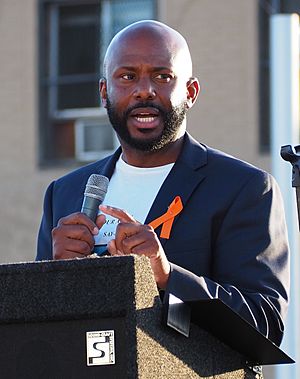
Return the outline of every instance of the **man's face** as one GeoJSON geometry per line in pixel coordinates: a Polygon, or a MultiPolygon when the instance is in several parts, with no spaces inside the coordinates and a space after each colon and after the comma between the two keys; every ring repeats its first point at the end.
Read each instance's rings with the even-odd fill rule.
{"type": "Polygon", "coordinates": [[[105,103],[111,123],[121,140],[134,149],[145,151],[154,151],[160,149],[176,139],[176,137],[181,131],[187,108],[186,104],[187,88],[186,84],[188,80],[187,76],[182,73],[182,63],[180,59],[166,41],[159,40],[151,33],[128,35],[111,55],[107,69],[105,103]]]}

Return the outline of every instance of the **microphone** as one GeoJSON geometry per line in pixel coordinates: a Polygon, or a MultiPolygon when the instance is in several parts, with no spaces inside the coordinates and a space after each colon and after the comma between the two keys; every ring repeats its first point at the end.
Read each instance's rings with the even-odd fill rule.
{"type": "Polygon", "coordinates": [[[99,211],[99,206],[103,201],[107,192],[109,182],[108,178],[102,175],[92,174],[88,180],[85,188],[84,197],[82,205],[81,212],[87,215],[91,220],[95,222],[99,211]]]}

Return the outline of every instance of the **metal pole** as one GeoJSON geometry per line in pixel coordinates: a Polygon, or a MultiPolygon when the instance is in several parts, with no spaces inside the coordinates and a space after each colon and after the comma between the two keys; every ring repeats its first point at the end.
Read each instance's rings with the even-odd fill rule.
{"type": "Polygon", "coordinates": [[[278,182],[282,192],[284,201],[288,228],[291,253],[291,280],[290,305],[286,325],[285,335],[281,348],[295,360],[297,364],[275,366],[275,379],[281,379],[285,378],[294,379],[300,378],[300,261],[300,251],[296,197],[295,191],[292,187],[291,182],[292,173],[291,166],[280,158],[280,146],[289,144],[294,146],[299,144],[299,19],[299,15],[278,14],[271,16],[271,42],[270,46],[271,72],[270,82],[271,86],[271,141],[272,173],[278,182]]]}

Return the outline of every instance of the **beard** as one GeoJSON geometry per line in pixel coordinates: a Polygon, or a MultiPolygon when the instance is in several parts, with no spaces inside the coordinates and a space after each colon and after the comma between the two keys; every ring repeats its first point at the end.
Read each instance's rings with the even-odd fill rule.
{"type": "Polygon", "coordinates": [[[126,111],[119,115],[115,107],[107,97],[107,113],[112,126],[119,137],[122,140],[131,147],[139,151],[150,152],[158,151],[171,142],[175,140],[179,130],[186,116],[187,106],[185,100],[178,106],[173,107],[169,110],[166,110],[162,107],[152,103],[153,102],[140,102],[129,108],[126,111]],[[137,108],[141,108],[142,107],[153,108],[158,109],[163,120],[164,127],[160,135],[155,138],[146,138],[142,140],[131,136],[127,126],[127,122],[130,112],[137,108]]]}

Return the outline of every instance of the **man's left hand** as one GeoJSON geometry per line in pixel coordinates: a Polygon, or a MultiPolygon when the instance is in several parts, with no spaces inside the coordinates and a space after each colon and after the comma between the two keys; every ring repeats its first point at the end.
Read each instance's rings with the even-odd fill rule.
{"type": "Polygon", "coordinates": [[[123,210],[113,207],[101,205],[100,210],[104,213],[116,218],[121,222],[117,226],[115,239],[111,240],[108,245],[108,251],[113,256],[127,255],[131,254],[142,255],[149,257],[154,277],[159,288],[165,289],[166,287],[170,272],[170,265],[159,240],[154,230],[151,226],[142,224],[134,219],[133,217],[123,210]]]}

